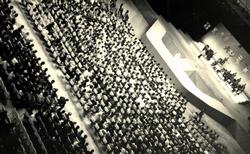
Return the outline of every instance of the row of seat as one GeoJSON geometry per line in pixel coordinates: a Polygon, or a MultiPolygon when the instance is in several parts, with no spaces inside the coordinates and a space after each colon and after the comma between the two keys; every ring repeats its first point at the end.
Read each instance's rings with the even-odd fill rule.
{"type": "Polygon", "coordinates": [[[64,107],[68,100],[67,98],[57,96],[57,90],[53,86],[54,80],[50,80],[50,75],[47,74],[47,68],[43,68],[44,62],[41,62],[41,59],[36,57],[33,42],[26,37],[30,34],[23,32],[24,26],[17,26],[15,19],[18,15],[13,9],[9,0],[3,0],[0,4],[0,19],[2,23],[0,26],[0,46],[1,50],[0,57],[0,76],[1,106],[3,106],[0,119],[1,124],[0,147],[0,153],[44,153],[63,154],[82,153],[91,154],[95,150],[89,149],[87,141],[87,136],[70,118],[71,113],[64,112],[64,107]]]}
{"type": "Polygon", "coordinates": [[[91,123],[91,127],[95,133],[95,137],[102,145],[101,149],[107,153],[209,153],[226,153],[226,149],[215,147],[220,144],[214,142],[217,138],[208,131],[209,128],[196,127],[194,123],[187,123],[183,114],[186,109],[187,99],[175,89],[169,78],[164,74],[152,55],[150,55],[141,41],[135,37],[132,26],[128,22],[122,6],[115,8],[115,2],[105,3],[105,1],[60,1],[60,3],[51,1],[30,1],[26,0],[21,4],[34,28],[40,35],[48,52],[64,75],[64,76],[71,88],[71,93],[79,100],[75,103],[83,108],[83,115],[90,119],[91,123]],[[203,140],[196,141],[201,135],[203,140]],[[192,135],[191,128],[196,131],[192,135]],[[207,137],[203,137],[205,133],[209,133],[207,137]],[[196,134],[202,134],[197,137],[196,134]]]}

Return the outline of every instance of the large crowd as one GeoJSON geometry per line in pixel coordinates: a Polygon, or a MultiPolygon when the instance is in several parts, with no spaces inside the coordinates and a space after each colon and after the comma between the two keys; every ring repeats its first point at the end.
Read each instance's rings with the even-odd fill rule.
{"type": "Polygon", "coordinates": [[[57,96],[57,89],[53,88],[54,81],[50,80],[50,76],[46,73],[47,69],[43,68],[44,62],[35,56],[36,50],[33,49],[33,45],[31,40],[27,39],[28,33],[23,32],[24,26],[17,26],[15,19],[18,15],[10,4],[10,0],[3,0],[0,4],[0,19],[1,23],[0,28],[0,46],[1,50],[0,55],[0,90],[1,94],[0,101],[0,154],[9,154],[42,153],[61,154],[84,153],[88,154],[93,153],[93,150],[89,149],[86,140],[87,137],[82,130],[80,130],[76,123],[70,120],[70,113],[65,112],[63,108],[68,100],[66,98],[57,96]]]}
{"type": "MultiPolygon", "coordinates": [[[[184,114],[188,101],[174,86],[174,85],[140,40],[135,37],[133,28],[129,22],[128,11],[124,10],[123,5],[116,6],[116,1],[82,0],[77,1],[73,0],[66,1],[60,0],[49,1],[43,0],[37,1],[22,0],[20,5],[45,46],[46,50],[63,73],[65,78],[70,86],[72,95],[77,98],[76,105],[81,106],[83,116],[90,120],[90,126],[95,138],[100,144],[100,151],[107,153],[137,154],[142,153],[181,153],[189,154],[212,153],[227,153],[226,147],[218,142],[219,135],[209,128],[201,119],[201,115],[197,114],[190,119],[185,118],[184,114]]],[[[25,37],[29,34],[21,32],[23,27],[14,27],[16,13],[11,12],[11,7],[5,1],[1,6],[0,20],[5,22],[1,27],[1,49],[8,52],[1,52],[1,95],[4,101],[10,98],[17,110],[24,107],[27,111],[21,120],[26,130],[35,150],[41,153],[74,153],[94,153],[87,148],[86,137],[76,124],[69,119],[70,113],[66,113],[63,108],[68,99],[57,96],[57,91],[52,85],[54,81],[46,74],[47,70],[42,68],[43,62],[35,56],[31,41],[25,37]]],[[[6,127],[12,127],[12,129],[4,129],[11,135],[14,126],[3,109],[0,121],[4,121],[6,127]]],[[[9,147],[3,134],[0,134],[0,150],[5,150],[5,146],[9,147]]],[[[23,144],[19,139],[15,140],[17,145],[15,151],[22,150],[23,144]]]]}

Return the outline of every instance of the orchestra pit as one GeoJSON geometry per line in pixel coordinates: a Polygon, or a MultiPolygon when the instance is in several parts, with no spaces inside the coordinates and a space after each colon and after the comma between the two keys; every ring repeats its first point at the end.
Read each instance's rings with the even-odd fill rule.
{"type": "Polygon", "coordinates": [[[147,0],[0,0],[0,133],[0,154],[250,154],[250,45],[250,13],[248,0],[192,0],[188,1],[174,0],[161,0],[157,1],[147,0]]]}

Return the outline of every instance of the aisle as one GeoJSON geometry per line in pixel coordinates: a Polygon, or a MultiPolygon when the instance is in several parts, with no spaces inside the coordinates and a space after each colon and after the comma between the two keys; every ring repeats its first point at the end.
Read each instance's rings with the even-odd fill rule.
{"type": "Polygon", "coordinates": [[[70,117],[71,120],[75,122],[79,125],[80,129],[82,129],[87,136],[88,136],[87,141],[89,144],[88,148],[94,149],[95,153],[95,154],[99,154],[100,153],[93,139],[87,130],[86,124],[84,123],[82,119],[83,119],[80,115],[77,108],[76,107],[73,102],[75,100],[69,95],[69,91],[70,90],[65,87],[65,83],[62,82],[62,76],[63,76],[62,72],[53,65],[51,59],[45,50],[45,48],[42,44],[41,40],[37,37],[33,30],[31,26],[27,21],[26,17],[24,17],[23,13],[17,5],[19,4],[13,4],[15,10],[18,14],[18,16],[16,19],[17,24],[24,25],[24,30],[25,32],[29,32],[29,34],[28,38],[32,40],[33,40],[34,48],[37,52],[36,55],[42,59],[40,60],[45,62],[45,65],[43,65],[44,68],[48,68],[48,74],[52,75],[51,76],[50,79],[56,80],[52,87],[59,89],[58,90],[57,94],[66,98],[69,99],[64,108],[64,110],[73,114],[70,117]]]}

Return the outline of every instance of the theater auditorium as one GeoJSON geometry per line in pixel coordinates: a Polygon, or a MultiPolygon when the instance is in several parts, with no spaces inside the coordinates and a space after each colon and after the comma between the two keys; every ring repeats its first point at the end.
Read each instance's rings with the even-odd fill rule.
{"type": "Polygon", "coordinates": [[[0,154],[250,154],[250,18],[250,0],[87,0],[0,0],[0,154]]]}

